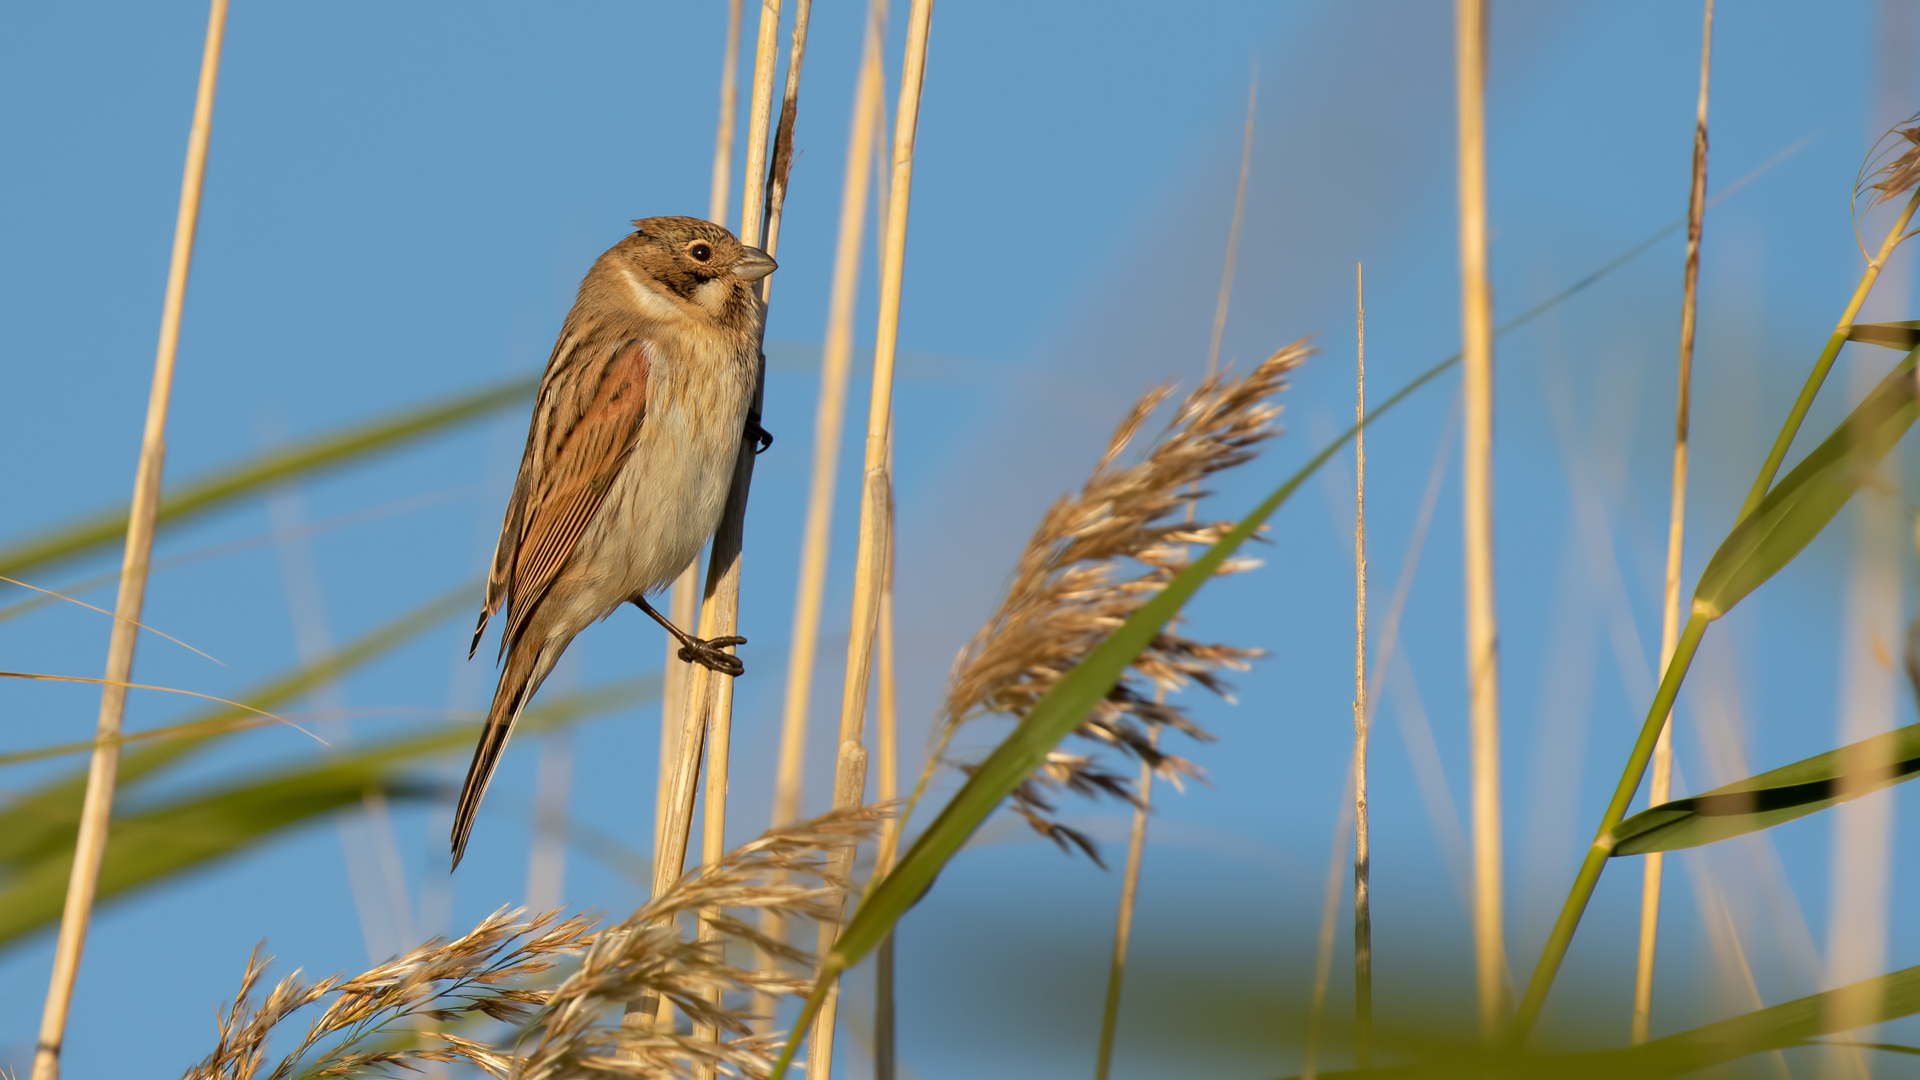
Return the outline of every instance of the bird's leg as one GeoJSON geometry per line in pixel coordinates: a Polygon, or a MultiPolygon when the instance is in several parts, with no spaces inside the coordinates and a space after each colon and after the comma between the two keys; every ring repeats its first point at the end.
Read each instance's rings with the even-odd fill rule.
{"type": "Polygon", "coordinates": [[[737,657],[722,650],[726,647],[741,645],[748,640],[740,636],[726,636],[703,640],[686,633],[657,611],[640,596],[634,596],[632,602],[661,626],[682,645],[677,655],[682,661],[699,664],[714,671],[734,677],[744,674],[744,663],[737,657]]]}
{"type": "Polygon", "coordinates": [[[762,426],[757,415],[748,416],[745,429],[745,437],[755,442],[755,456],[767,451],[773,445],[774,439],[773,435],[762,426]]]}

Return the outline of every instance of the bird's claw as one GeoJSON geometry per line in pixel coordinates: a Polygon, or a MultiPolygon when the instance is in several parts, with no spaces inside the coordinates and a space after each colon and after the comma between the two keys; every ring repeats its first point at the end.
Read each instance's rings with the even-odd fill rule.
{"type": "Polygon", "coordinates": [[[692,644],[682,646],[678,652],[678,658],[684,662],[697,663],[711,670],[733,677],[738,677],[744,673],[744,664],[739,658],[722,650],[727,647],[745,644],[748,639],[738,636],[724,636],[705,640],[694,638],[692,644]]]}

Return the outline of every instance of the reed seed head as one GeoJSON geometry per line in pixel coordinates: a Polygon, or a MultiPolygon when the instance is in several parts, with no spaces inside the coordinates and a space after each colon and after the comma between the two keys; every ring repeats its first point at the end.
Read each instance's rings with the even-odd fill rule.
{"type": "MultiPolygon", "coordinates": [[[[1197,486],[1210,475],[1252,460],[1260,443],[1274,436],[1279,406],[1270,401],[1311,350],[1299,341],[1276,352],[1240,379],[1225,371],[1204,381],[1181,402],[1165,430],[1134,464],[1121,464],[1122,455],[1172,389],[1163,386],[1144,395],[1121,422],[1083,489],[1052,504],[1024,549],[1004,598],[954,663],[942,712],[942,739],[963,723],[991,713],[1021,718],[1076,665],[1188,564],[1192,545],[1211,545],[1232,529],[1234,522],[1196,522],[1189,508],[1207,494],[1197,486]]],[[[1198,740],[1212,737],[1163,697],[1194,683],[1227,697],[1222,669],[1241,669],[1261,651],[1195,641],[1168,628],[1137,656],[1123,678],[1076,731],[1077,736],[1143,762],[1174,783],[1200,772],[1190,761],[1158,749],[1152,731],[1169,727],[1198,740]]],[[[1064,848],[1076,846],[1099,861],[1090,838],[1052,819],[1051,790],[1137,800],[1131,781],[1086,755],[1057,752],[1012,795],[1012,805],[1035,829],[1064,848]]],[[[1221,567],[1222,574],[1247,570],[1258,563],[1241,558],[1221,567]]]]}

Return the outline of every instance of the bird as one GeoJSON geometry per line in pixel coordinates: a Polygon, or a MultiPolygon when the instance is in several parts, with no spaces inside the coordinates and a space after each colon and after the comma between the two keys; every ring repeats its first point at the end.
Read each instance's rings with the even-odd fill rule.
{"type": "Polygon", "coordinates": [[[519,471],[507,505],[468,658],[474,655],[491,618],[503,611],[501,675],[460,794],[451,839],[454,869],[463,858],[477,811],[518,717],[575,636],[630,601],[681,643],[680,658],[737,678],[745,666],[725,648],[746,643],[740,636],[698,640],[653,609],[645,597],[668,586],[695,558],[722,517],[743,438],[767,439],[750,412],[759,378],[765,307],[756,284],[777,267],[772,257],[709,220],[675,216],[634,219],[635,230],[599,256],[585,276],[543,372],[519,471]]]}

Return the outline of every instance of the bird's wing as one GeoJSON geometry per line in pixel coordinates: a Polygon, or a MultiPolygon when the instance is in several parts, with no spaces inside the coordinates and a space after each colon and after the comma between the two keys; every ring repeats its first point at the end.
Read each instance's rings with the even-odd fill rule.
{"type": "Polygon", "coordinates": [[[630,334],[574,333],[569,326],[544,377],[523,460],[489,580],[487,612],[496,611],[503,600],[508,604],[508,625],[502,639],[503,651],[516,640],[563,566],[637,442],[646,411],[646,393],[651,359],[645,339],[630,334]]]}

